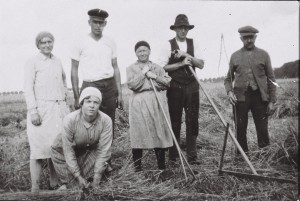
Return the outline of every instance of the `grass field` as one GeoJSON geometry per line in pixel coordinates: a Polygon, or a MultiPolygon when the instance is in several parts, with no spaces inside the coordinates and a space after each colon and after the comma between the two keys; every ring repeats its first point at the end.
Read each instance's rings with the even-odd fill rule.
{"type": "MultiPolygon", "coordinates": [[[[116,168],[101,184],[99,189],[85,192],[85,200],[298,200],[298,186],[294,184],[271,181],[259,181],[246,178],[224,175],[218,176],[218,168],[224,137],[225,129],[203,92],[200,92],[199,135],[197,140],[198,154],[201,165],[192,165],[193,169],[198,171],[197,179],[193,182],[191,176],[188,172],[189,181],[185,182],[181,165],[174,166],[168,165],[167,170],[163,172],[156,169],[156,162],[154,150],[144,151],[143,166],[144,171],[136,174],[133,170],[128,130],[128,100],[131,93],[124,85],[123,92],[125,103],[124,111],[117,110],[116,123],[116,138],[113,143],[113,162],[116,168]]],[[[298,98],[298,80],[277,80],[283,89],[278,88],[278,100],[276,104],[276,112],[269,118],[269,128],[271,145],[263,149],[258,149],[255,129],[252,118],[249,118],[248,133],[248,140],[250,151],[250,160],[259,175],[288,179],[297,181],[298,175],[298,105],[285,91],[293,94],[298,98]]],[[[30,191],[29,161],[29,145],[27,139],[25,124],[26,114],[26,105],[22,95],[15,94],[7,96],[0,96],[0,192],[30,191]]],[[[222,83],[203,83],[203,86],[212,99],[227,122],[233,125],[232,114],[232,109],[229,103],[222,83]]],[[[227,144],[225,158],[224,169],[248,173],[252,173],[246,162],[234,160],[234,146],[230,138],[227,144]]],[[[48,186],[47,176],[49,172],[45,169],[42,174],[41,187],[46,190],[48,186]]],[[[182,127],[182,148],[185,152],[185,123],[182,127]]],[[[66,196],[61,200],[74,200],[74,198],[66,196]]],[[[67,102],[72,104],[72,93],[67,102]]]]}

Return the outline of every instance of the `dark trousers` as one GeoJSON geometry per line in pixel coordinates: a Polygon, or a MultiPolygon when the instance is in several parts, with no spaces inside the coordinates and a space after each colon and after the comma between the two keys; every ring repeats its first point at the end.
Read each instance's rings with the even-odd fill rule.
{"type": "MultiPolygon", "coordinates": [[[[157,161],[158,168],[161,169],[165,169],[165,148],[154,148],[155,153],[157,161]]],[[[143,149],[132,149],[132,152],[134,164],[135,169],[141,169],[141,162],[143,154],[143,149]]]]}
{"type": "MultiPolygon", "coordinates": [[[[268,103],[262,101],[261,96],[259,90],[253,91],[249,88],[245,95],[245,102],[237,102],[236,107],[236,115],[234,111],[234,113],[237,117],[235,122],[237,123],[237,140],[245,152],[248,152],[247,137],[246,135],[248,122],[248,113],[250,109],[251,111],[255,125],[257,134],[258,144],[259,147],[262,148],[269,145],[268,122],[267,109],[268,103]]],[[[239,151],[236,153],[240,154],[239,151]]]]}
{"type": "MultiPolygon", "coordinates": [[[[168,89],[167,94],[169,109],[170,117],[173,131],[179,145],[180,143],[180,134],[182,117],[183,109],[185,110],[186,136],[186,140],[187,154],[188,160],[192,161],[197,159],[196,140],[198,135],[199,129],[198,117],[199,113],[199,84],[195,81],[187,85],[182,85],[171,81],[171,87],[168,89]]],[[[169,156],[170,160],[176,160],[179,156],[179,155],[174,142],[174,144],[169,150],[169,156]]]]}
{"type": "Polygon", "coordinates": [[[106,114],[112,119],[113,127],[113,134],[114,132],[114,127],[115,121],[114,123],[115,117],[115,113],[117,105],[117,101],[118,93],[116,82],[114,78],[114,77],[106,79],[105,79],[93,82],[85,82],[84,80],[81,88],[81,92],[84,88],[89,87],[94,87],[100,90],[100,91],[102,95],[102,102],[100,107],[100,111],[104,112],[106,114]]]}

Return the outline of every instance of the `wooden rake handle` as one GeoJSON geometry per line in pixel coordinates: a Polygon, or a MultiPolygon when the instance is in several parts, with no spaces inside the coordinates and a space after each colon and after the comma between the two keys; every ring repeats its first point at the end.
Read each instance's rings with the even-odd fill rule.
{"type": "MultiPolygon", "coordinates": [[[[227,123],[226,122],[210,97],[207,93],[206,91],[201,84],[201,83],[192,67],[190,65],[189,68],[192,73],[197,81],[199,85],[202,90],[213,107],[217,114],[221,120],[221,121],[226,128],[227,123]]],[[[230,136],[238,149],[242,155],[242,156],[249,166],[254,175],[257,175],[257,173],[251,162],[249,160],[247,156],[236,139],[233,133],[229,127],[228,133],[229,131],[230,136]]]]}

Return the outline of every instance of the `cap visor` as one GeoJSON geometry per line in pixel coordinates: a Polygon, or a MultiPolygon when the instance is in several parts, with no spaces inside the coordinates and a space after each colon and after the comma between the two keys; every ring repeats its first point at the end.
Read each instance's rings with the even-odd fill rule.
{"type": "Polygon", "coordinates": [[[255,35],[255,33],[240,33],[241,36],[251,36],[255,35]]]}
{"type": "Polygon", "coordinates": [[[90,19],[95,20],[93,21],[104,22],[105,20],[105,19],[101,17],[95,16],[90,16],[90,19]]]}

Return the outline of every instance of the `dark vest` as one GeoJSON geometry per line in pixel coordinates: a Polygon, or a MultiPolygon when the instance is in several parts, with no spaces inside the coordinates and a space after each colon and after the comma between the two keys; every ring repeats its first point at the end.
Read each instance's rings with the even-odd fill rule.
{"type": "MultiPolygon", "coordinates": [[[[172,79],[172,81],[182,84],[188,84],[191,82],[195,81],[195,79],[188,66],[188,65],[185,66],[180,68],[176,70],[168,72],[168,74],[172,79]]],[[[187,53],[194,57],[194,50],[193,39],[190,39],[186,38],[187,46],[187,53]]],[[[184,57],[179,58],[175,58],[173,54],[172,53],[168,63],[168,64],[172,64],[180,62],[184,60],[184,57]]],[[[169,41],[171,45],[171,50],[172,52],[177,49],[179,49],[179,47],[177,43],[175,38],[174,38],[170,40],[169,41]]],[[[195,67],[192,68],[195,70],[195,67]]]]}

